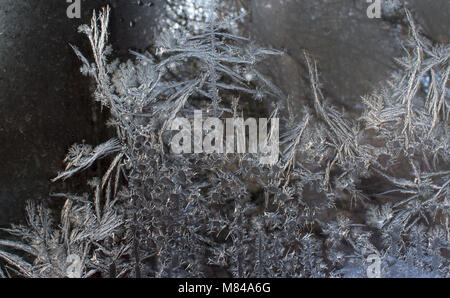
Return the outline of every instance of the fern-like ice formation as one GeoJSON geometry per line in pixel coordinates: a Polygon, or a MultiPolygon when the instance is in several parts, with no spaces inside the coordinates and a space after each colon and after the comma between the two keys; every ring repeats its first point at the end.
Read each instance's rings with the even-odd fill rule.
{"type": "Polygon", "coordinates": [[[448,247],[449,233],[449,92],[448,86],[450,46],[433,45],[421,36],[409,12],[405,12],[410,24],[411,38],[406,45],[407,56],[398,60],[403,69],[393,75],[384,87],[363,98],[365,109],[359,119],[351,119],[330,104],[320,89],[318,66],[310,54],[304,51],[311,84],[311,104],[299,115],[280,116],[280,108],[290,105],[289,99],[257,69],[257,63],[268,55],[281,55],[280,51],[258,48],[246,38],[229,33],[226,25],[232,22],[217,18],[212,0],[208,22],[194,33],[167,32],[158,38],[156,54],[132,52],[136,58],[123,63],[107,59],[112,52],[108,44],[109,7],[93,16],[91,24],[80,28],[90,41],[94,59],[91,63],[74,45],[75,53],[83,63],[82,71],[93,78],[97,85],[95,97],[111,114],[110,124],[116,129],[117,140],[111,140],[94,148],[84,145],[72,145],[66,158],[67,168],[53,180],[65,179],[92,165],[96,159],[115,153],[103,177],[91,180],[93,195],[51,194],[56,199],[66,200],[59,219],[55,220],[45,208],[28,203],[28,226],[13,226],[8,232],[20,237],[20,241],[0,240],[0,257],[8,263],[0,272],[2,276],[20,275],[30,277],[198,277],[221,276],[248,277],[305,277],[366,276],[369,255],[377,255],[381,261],[381,276],[400,277],[408,276],[449,277],[448,247]],[[204,115],[219,117],[240,117],[244,112],[238,100],[255,100],[249,105],[261,105],[263,100],[276,103],[275,109],[266,114],[283,120],[279,163],[272,165],[261,165],[254,154],[227,155],[221,154],[173,154],[168,146],[170,120],[180,116],[191,119],[195,109],[202,109],[204,115]],[[13,249],[25,254],[12,254],[13,249]]]}

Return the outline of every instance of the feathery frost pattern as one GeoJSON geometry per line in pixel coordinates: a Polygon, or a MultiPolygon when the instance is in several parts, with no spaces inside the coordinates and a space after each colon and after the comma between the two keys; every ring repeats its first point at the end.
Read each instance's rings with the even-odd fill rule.
{"type": "Polygon", "coordinates": [[[258,47],[248,39],[234,34],[228,25],[236,21],[221,19],[215,12],[215,1],[211,1],[208,20],[193,33],[168,30],[158,38],[155,53],[131,51],[135,59],[123,62],[108,59],[113,52],[108,43],[109,8],[93,15],[91,24],[80,27],[92,46],[92,62],[73,45],[74,52],[80,59],[83,73],[92,77],[96,83],[95,99],[110,111],[111,118],[108,123],[116,129],[116,138],[95,147],[77,144],[71,147],[65,160],[66,168],[54,180],[66,179],[90,166],[98,159],[114,154],[103,177],[91,179],[92,194],[79,195],[62,193],[50,195],[65,202],[58,219],[40,205],[28,203],[28,226],[15,226],[7,230],[19,240],[0,240],[0,256],[7,264],[0,272],[0,276],[53,277],[201,277],[222,276],[245,277],[365,277],[368,257],[376,254],[381,260],[381,277],[450,277],[448,256],[449,246],[449,92],[448,86],[450,45],[433,45],[421,35],[409,11],[404,11],[410,24],[411,38],[405,46],[406,56],[398,60],[402,70],[393,74],[384,87],[363,98],[365,109],[359,117],[349,117],[347,113],[331,105],[320,89],[319,68],[311,53],[304,52],[310,80],[310,104],[298,115],[281,118],[280,155],[277,165],[260,165],[257,154],[174,154],[170,149],[170,122],[177,117],[193,118],[194,110],[201,109],[206,117],[241,117],[247,112],[239,102],[251,101],[250,106],[273,101],[275,109],[261,112],[261,117],[279,117],[291,99],[258,70],[257,63],[269,56],[280,56],[283,52],[258,47]]]}

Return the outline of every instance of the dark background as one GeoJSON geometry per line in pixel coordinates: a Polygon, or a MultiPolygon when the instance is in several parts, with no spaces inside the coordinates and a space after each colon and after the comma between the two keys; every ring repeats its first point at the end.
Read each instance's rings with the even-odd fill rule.
{"type": "MultiPolygon", "coordinates": [[[[82,19],[69,19],[66,15],[67,4],[65,0],[0,0],[0,226],[22,222],[24,218],[24,202],[29,199],[46,200],[49,192],[61,188],[83,189],[83,175],[64,183],[51,184],[49,180],[62,168],[62,161],[69,146],[74,143],[83,141],[95,145],[108,139],[108,131],[103,124],[107,115],[103,115],[90,97],[93,87],[90,81],[79,73],[80,64],[67,43],[75,44],[85,53],[89,52],[87,42],[83,36],[77,33],[77,26],[89,22],[93,10],[108,4],[112,5],[111,38],[116,56],[126,58],[128,48],[141,49],[147,47],[152,41],[157,22],[164,12],[164,0],[153,1],[151,6],[140,5],[138,0],[82,0],[82,19]]],[[[280,60],[271,62],[266,66],[276,83],[292,96],[295,109],[300,109],[302,100],[305,96],[306,73],[302,56],[305,48],[317,57],[324,82],[324,90],[336,103],[349,109],[358,109],[358,99],[388,77],[395,68],[393,58],[402,55],[401,42],[408,35],[405,23],[396,19],[396,11],[383,11],[383,19],[373,20],[366,18],[366,0],[289,0],[242,0],[243,4],[248,10],[248,33],[262,45],[284,50],[286,54],[280,60]]],[[[423,31],[433,42],[449,42],[450,14],[450,0],[409,0],[407,6],[413,11],[415,19],[423,27],[423,31]]]]}
{"type": "MultiPolygon", "coordinates": [[[[85,36],[77,32],[78,25],[89,23],[93,9],[98,9],[107,4],[112,5],[111,28],[111,39],[118,55],[125,55],[128,48],[146,47],[152,38],[154,15],[160,13],[157,5],[140,7],[136,1],[108,1],[96,0],[82,1],[81,19],[69,19],[66,15],[67,4],[65,0],[0,0],[0,194],[0,226],[23,220],[25,201],[31,199],[44,200],[48,198],[48,193],[56,188],[66,188],[70,185],[50,183],[49,179],[53,178],[62,167],[62,161],[69,146],[76,142],[85,142],[91,144],[98,144],[108,139],[108,133],[104,125],[105,115],[101,114],[97,104],[92,101],[90,96],[93,87],[90,81],[79,73],[80,64],[68,43],[76,45],[86,54],[90,53],[85,36]],[[140,18],[145,18],[145,22],[134,21],[140,18]],[[130,21],[136,22],[130,27],[130,21]]],[[[71,187],[82,187],[82,178],[69,181],[71,187]]]]}

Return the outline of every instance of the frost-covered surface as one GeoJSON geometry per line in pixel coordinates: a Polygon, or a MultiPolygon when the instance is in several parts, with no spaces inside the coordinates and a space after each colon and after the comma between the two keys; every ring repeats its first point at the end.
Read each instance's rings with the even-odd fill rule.
{"type": "Polygon", "coordinates": [[[394,74],[381,89],[363,98],[364,112],[356,119],[330,104],[321,91],[318,71],[320,67],[306,50],[303,54],[310,81],[310,103],[300,113],[279,114],[283,106],[290,111],[288,98],[258,71],[257,63],[267,56],[280,56],[281,52],[257,47],[247,39],[233,34],[228,25],[234,23],[216,16],[211,4],[205,25],[196,27],[199,32],[165,32],[158,40],[155,53],[134,53],[136,59],[121,63],[107,58],[113,54],[107,40],[108,9],[93,17],[91,25],[79,28],[89,39],[93,49],[92,62],[73,46],[83,64],[82,71],[97,81],[95,99],[111,112],[110,124],[116,129],[116,138],[94,147],[83,144],[71,146],[66,159],[66,168],[54,180],[66,179],[88,167],[95,159],[111,155],[111,164],[102,177],[91,180],[92,194],[53,194],[54,198],[66,200],[58,218],[41,206],[28,205],[28,226],[13,227],[8,231],[21,238],[17,241],[1,241],[0,257],[9,264],[0,270],[0,275],[18,274],[33,277],[97,276],[110,277],[194,277],[221,276],[250,277],[311,277],[366,276],[369,266],[368,257],[376,255],[381,259],[381,277],[449,277],[448,247],[449,233],[449,99],[447,89],[450,49],[448,45],[432,45],[418,33],[410,15],[411,39],[405,46],[408,55],[398,61],[404,70],[394,74]],[[192,119],[193,109],[202,109],[205,116],[230,117],[248,116],[252,111],[262,117],[279,117],[282,125],[279,163],[271,166],[261,165],[257,155],[188,154],[175,156],[170,150],[168,125],[177,115],[192,119]],[[246,106],[260,105],[263,99],[274,104],[269,110],[253,111],[246,106]],[[13,254],[13,250],[25,252],[28,256],[13,254]]]}

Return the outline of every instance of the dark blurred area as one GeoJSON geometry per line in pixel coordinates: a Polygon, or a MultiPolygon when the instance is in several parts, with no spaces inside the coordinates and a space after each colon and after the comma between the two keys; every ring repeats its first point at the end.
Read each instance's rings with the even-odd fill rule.
{"type": "MultiPolygon", "coordinates": [[[[111,40],[119,55],[125,55],[128,48],[146,47],[153,37],[152,24],[159,12],[157,5],[143,6],[136,1],[122,1],[86,0],[81,2],[81,18],[69,19],[66,14],[67,7],[71,4],[63,0],[0,0],[0,201],[0,226],[24,221],[25,200],[46,200],[50,191],[54,188],[65,186],[51,184],[49,180],[54,177],[62,168],[62,161],[70,145],[84,141],[90,144],[97,144],[108,139],[108,132],[104,124],[107,115],[102,115],[98,106],[91,98],[93,87],[89,80],[79,72],[80,63],[68,43],[76,45],[86,54],[90,53],[88,42],[85,37],[77,32],[78,25],[89,23],[93,9],[98,9],[108,4],[112,6],[113,12],[111,20],[111,40]]],[[[81,187],[85,182],[80,176],[79,183],[76,179],[66,182],[81,187]]]]}

